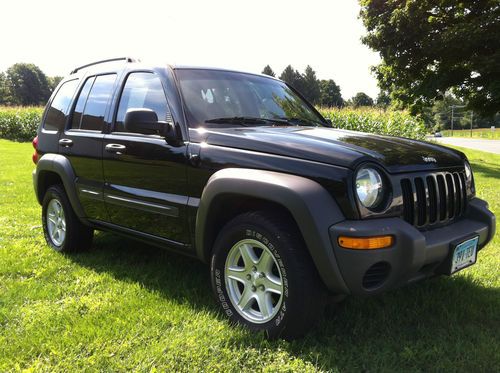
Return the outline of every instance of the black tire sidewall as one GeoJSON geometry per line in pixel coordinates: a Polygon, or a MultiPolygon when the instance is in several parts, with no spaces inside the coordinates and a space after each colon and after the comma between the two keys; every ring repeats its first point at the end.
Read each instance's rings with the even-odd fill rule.
{"type": "Polygon", "coordinates": [[[241,223],[239,224],[230,224],[224,228],[215,243],[210,268],[212,286],[216,300],[221,306],[224,312],[234,323],[246,325],[250,329],[256,331],[265,330],[269,337],[278,337],[286,324],[287,324],[289,299],[290,295],[287,259],[282,250],[280,239],[274,235],[265,228],[253,223],[241,223]],[[261,324],[252,322],[241,316],[231,302],[226,287],[224,273],[227,256],[231,248],[238,242],[245,239],[254,239],[260,242],[270,250],[274,257],[281,273],[284,288],[282,301],[278,313],[269,321],[261,324]]]}

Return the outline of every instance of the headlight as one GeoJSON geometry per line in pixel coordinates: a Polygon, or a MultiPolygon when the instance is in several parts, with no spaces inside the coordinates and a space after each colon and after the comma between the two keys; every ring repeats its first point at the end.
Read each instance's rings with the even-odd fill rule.
{"type": "Polygon", "coordinates": [[[383,190],[383,184],[382,177],[379,172],[375,169],[370,167],[363,167],[357,172],[356,177],[356,190],[357,196],[362,205],[367,208],[372,209],[377,207],[382,202],[384,193],[383,190]]]}
{"type": "Polygon", "coordinates": [[[471,167],[467,159],[464,163],[466,181],[467,193],[471,195],[475,195],[475,191],[473,179],[473,175],[471,167]]]}
{"type": "Polygon", "coordinates": [[[465,161],[465,165],[464,163],[465,169],[465,175],[468,182],[471,182],[472,180],[472,170],[470,165],[469,162],[465,161]]]}

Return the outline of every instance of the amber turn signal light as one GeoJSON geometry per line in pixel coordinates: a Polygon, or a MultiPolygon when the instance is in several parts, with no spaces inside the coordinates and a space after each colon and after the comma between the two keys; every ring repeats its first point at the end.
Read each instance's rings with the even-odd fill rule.
{"type": "Polygon", "coordinates": [[[366,250],[386,248],[391,246],[394,242],[393,236],[389,235],[384,236],[366,237],[355,237],[339,236],[338,243],[341,247],[349,249],[353,249],[366,250]]]}

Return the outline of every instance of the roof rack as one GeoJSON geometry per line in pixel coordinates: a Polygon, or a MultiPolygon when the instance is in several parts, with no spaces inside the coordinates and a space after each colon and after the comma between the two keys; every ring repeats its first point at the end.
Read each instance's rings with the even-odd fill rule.
{"type": "Polygon", "coordinates": [[[128,63],[138,62],[139,60],[129,57],[117,57],[119,58],[114,58],[102,60],[87,64],[76,68],[69,73],[73,74],[84,68],[95,65],[108,62],[119,61],[123,60],[127,62],[128,63]]]}

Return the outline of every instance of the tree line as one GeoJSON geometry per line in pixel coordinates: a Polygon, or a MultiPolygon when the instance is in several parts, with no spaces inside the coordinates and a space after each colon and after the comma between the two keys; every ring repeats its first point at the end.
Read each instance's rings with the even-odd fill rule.
{"type": "Polygon", "coordinates": [[[0,105],[8,105],[31,106],[45,105],[51,94],[63,77],[57,76],[51,77],[46,75],[38,66],[30,63],[16,63],[10,67],[4,72],[0,72],[0,105]]]}
{"type": "MultiPolygon", "coordinates": [[[[288,65],[279,76],[279,79],[284,81],[301,93],[306,99],[314,105],[325,107],[336,107],[338,108],[346,106],[358,107],[365,106],[376,106],[384,108],[390,106],[390,97],[385,93],[381,91],[375,100],[363,92],[359,92],[349,100],[345,100],[342,96],[340,88],[333,79],[324,80],[320,80],[316,77],[316,73],[309,64],[303,73],[301,73],[290,65],[288,65]]],[[[266,65],[262,71],[262,74],[277,77],[270,65],[266,65]]]]}
{"type": "MultiPolygon", "coordinates": [[[[360,16],[368,32],[361,41],[381,56],[382,62],[373,68],[381,89],[389,92],[395,107],[408,109],[414,114],[427,115],[430,108],[443,101],[449,104],[453,101],[466,106],[465,110],[473,111],[476,116],[487,119],[491,122],[500,113],[500,2],[496,0],[448,1],[421,0],[417,1],[397,0],[390,1],[370,0],[359,0],[361,7],[360,16]]],[[[432,121],[439,125],[439,120],[432,121]]]]}

